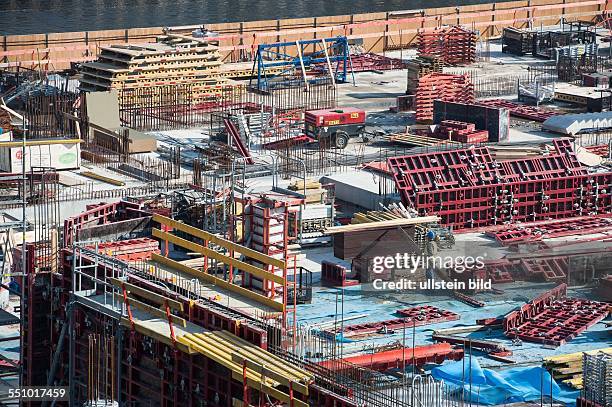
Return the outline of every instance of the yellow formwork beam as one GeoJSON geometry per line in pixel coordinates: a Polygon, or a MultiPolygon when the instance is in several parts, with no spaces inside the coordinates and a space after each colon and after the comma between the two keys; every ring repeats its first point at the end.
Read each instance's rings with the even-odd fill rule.
{"type": "Polygon", "coordinates": [[[184,232],[230,250],[240,253],[247,257],[258,260],[262,263],[274,266],[283,269],[287,266],[284,261],[274,258],[228,240],[214,235],[194,227],[177,221],[161,215],[155,214],[153,217],[153,221],[173,228],[184,232]]]}
{"type": "Polygon", "coordinates": [[[257,357],[260,359],[253,359],[256,361],[265,361],[266,364],[272,364],[278,366],[283,366],[284,369],[288,369],[289,374],[302,381],[309,382],[314,380],[314,376],[309,372],[291,364],[287,364],[287,362],[275,355],[260,348],[241,338],[234,335],[227,331],[214,331],[215,335],[230,339],[239,345],[245,348],[249,348],[252,355],[251,357],[257,357]]]}
{"type": "Polygon", "coordinates": [[[226,255],[220,253],[206,247],[157,229],[153,228],[153,236],[173,243],[174,244],[190,250],[232,266],[249,273],[262,279],[273,281],[284,286],[286,280],[281,276],[275,274],[268,271],[226,255]]]}
{"type": "Polygon", "coordinates": [[[553,356],[544,358],[544,364],[558,364],[569,363],[575,360],[579,360],[582,361],[583,354],[593,355],[599,353],[604,353],[612,355],[612,347],[607,348],[603,348],[584,352],[579,352],[567,354],[553,356]]]}
{"type": "MultiPolygon", "coordinates": [[[[243,381],[243,367],[239,365],[231,360],[231,354],[228,350],[213,343],[211,344],[201,338],[205,334],[187,334],[176,339],[181,343],[211,359],[227,368],[232,372],[232,377],[238,381],[243,381]]],[[[285,403],[292,403],[296,407],[308,407],[308,404],[300,400],[296,399],[291,400],[289,395],[275,388],[279,383],[269,378],[264,377],[260,374],[251,370],[247,366],[246,373],[246,378],[247,386],[267,394],[275,399],[285,403]]]]}
{"type": "MultiPolygon", "coordinates": [[[[138,332],[146,336],[150,337],[163,343],[170,346],[175,346],[181,351],[187,354],[193,354],[198,353],[197,351],[192,349],[188,346],[184,344],[179,342],[173,343],[172,339],[169,335],[165,335],[155,330],[149,328],[143,325],[139,321],[134,321],[134,329],[138,332]]],[[[125,317],[121,317],[121,325],[131,329],[132,325],[129,319],[125,317]]]]}
{"type": "Polygon", "coordinates": [[[214,276],[185,265],[181,263],[154,253],[152,256],[152,260],[164,265],[185,273],[189,275],[206,281],[209,283],[260,303],[269,307],[276,311],[283,312],[285,308],[284,304],[281,303],[267,297],[214,276]]]}
{"type": "Polygon", "coordinates": [[[298,383],[303,380],[309,382],[311,378],[310,375],[303,375],[286,362],[279,364],[274,360],[261,355],[256,352],[257,347],[251,344],[244,346],[242,343],[235,341],[236,335],[219,335],[218,332],[214,332],[209,335],[204,335],[202,339],[212,344],[217,344],[232,350],[231,355],[233,361],[241,365],[243,360],[251,364],[250,368],[261,374],[263,370],[271,373],[268,377],[287,386],[293,381],[295,385],[294,390],[306,395],[308,394],[308,387],[298,383]]]}

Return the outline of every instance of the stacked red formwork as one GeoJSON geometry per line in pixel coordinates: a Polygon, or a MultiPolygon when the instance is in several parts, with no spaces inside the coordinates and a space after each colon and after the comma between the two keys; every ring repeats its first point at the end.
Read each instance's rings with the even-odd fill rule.
{"type": "Polygon", "coordinates": [[[418,33],[418,50],[419,54],[426,54],[438,56],[446,65],[468,65],[476,61],[476,44],[477,40],[476,33],[458,26],[454,26],[430,31],[423,31],[418,33]]]}
{"type": "Polygon", "coordinates": [[[499,162],[494,160],[489,149],[484,146],[388,158],[388,163],[404,205],[416,209],[420,215],[439,215],[444,226],[452,226],[455,230],[476,228],[520,222],[543,221],[612,213],[612,172],[590,172],[577,160],[569,139],[554,140],[555,150],[545,156],[499,162]]]}
{"type": "Polygon", "coordinates": [[[470,80],[468,75],[459,75],[439,73],[433,73],[419,78],[418,88],[416,92],[416,121],[421,123],[432,122],[434,110],[434,100],[441,100],[450,102],[467,103],[474,103],[474,87],[470,80]]]}
{"type": "Polygon", "coordinates": [[[489,135],[488,130],[477,130],[475,125],[476,124],[450,120],[444,120],[439,125],[434,135],[435,137],[459,142],[469,144],[483,143],[488,141],[489,135]]]}

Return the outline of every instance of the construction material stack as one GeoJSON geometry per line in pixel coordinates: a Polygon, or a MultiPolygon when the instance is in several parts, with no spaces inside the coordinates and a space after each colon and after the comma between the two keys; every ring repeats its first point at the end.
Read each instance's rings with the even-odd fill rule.
{"type": "Polygon", "coordinates": [[[474,87],[468,75],[460,75],[437,73],[433,73],[419,78],[418,87],[416,93],[416,120],[420,123],[431,123],[433,119],[434,107],[434,101],[439,100],[469,104],[474,102],[474,87]]]}
{"type": "Polygon", "coordinates": [[[507,27],[503,29],[502,44],[502,52],[520,56],[532,53],[533,48],[533,43],[534,33],[525,30],[521,30],[513,27],[507,27]]]}
{"type": "Polygon", "coordinates": [[[467,144],[483,143],[488,141],[489,135],[487,130],[483,130],[481,131],[477,130],[475,125],[476,124],[450,120],[445,120],[440,123],[437,129],[433,134],[436,137],[443,139],[450,140],[467,144]]]}
{"type": "Polygon", "coordinates": [[[583,397],[580,399],[585,403],[580,405],[603,406],[608,406],[612,405],[612,355],[602,352],[595,354],[591,354],[585,353],[583,357],[583,397]]]}
{"type": "Polygon", "coordinates": [[[417,90],[420,78],[431,73],[442,73],[443,67],[443,63],[440,57],[433,55],[422,54],[417,56],[417,57],[406,64],[407,72],[407,89],[406,93],[409,95],[414,95],[417,90]]]}
{"type": "Polygon", "coordinates": [[[612,182],[612,172],[590,172],[579,163],[568,138],[553,141],[555,149],[546,156],[497,162],[487,147],[480,147],[388,158],[388,163],[405,206],[414,208],[423,216],[436,214],[442,218],[442,224],[457,229],[471,228],[522,221],[550,220],[609,213],[612,196],[607,186],[612,182]]]}
{"type": "Polygon", "coordinates": [[[419,54],[424,54],[439,56],[446,65],[468,65],[476,61],[476,33],[458,26],[452,27],[444,28],[426,32],[419,32],[418,37],[418,50],[419,54]]]}
{"type": "Polygon", "coordinates": [[[163,42],[135,44],[115,45],[102,47],[97,61],[82,64],[80,70],[80,88],[85,91],[107,91],[111,89],[117,89],[121,100],[122,93],[126,91],[165,85],[192,85],[196,103],[199,96],[204,96],[214,92],[216,87],[227,82],[219,74],[219,66],[222,64],[217,44],[202,38],[193,38],[193,41],[174,43],[163,42]]]}

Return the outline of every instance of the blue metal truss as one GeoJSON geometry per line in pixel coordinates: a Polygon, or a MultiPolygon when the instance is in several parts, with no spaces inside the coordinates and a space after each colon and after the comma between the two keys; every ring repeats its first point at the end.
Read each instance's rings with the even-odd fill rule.
{"type": "MultiPolygon", "coordinates": [[[[251,79],[249,85],[261,91],[270,91],[274,89],[297,86],[304,83],[301,72],[303,62],[306,69],[316,64],[324,64],[324,70],[328,71],[326,55],[324,49],[309,53],[304,52],[308,46],[314,44],[323,44],[322,38],[295,42],[282,42],[259,45],[253,64],[251,79]],[[287,48],[296,48],[300,47],[298,56],[288,54],[287,48]],[[300,77],[289,78],[286,74],[295,72],[296,68],[300,73],[300,77]],[[274,73],[266,71],[273,67],[282,67],[281,72],[274,73]],[[256,86],[253,84],[256,79],[256,86]],[[301,61],[299,55],[302,55],[301,61]]],[[[349,52],[348,41],[346,37],[341,36],[337,37],[324,39],[329,59],[336,82],[346,82],[349,52]]],[[[315,84],[329,79],[329,76],[307,78],[308,84],[315,84]]]]}

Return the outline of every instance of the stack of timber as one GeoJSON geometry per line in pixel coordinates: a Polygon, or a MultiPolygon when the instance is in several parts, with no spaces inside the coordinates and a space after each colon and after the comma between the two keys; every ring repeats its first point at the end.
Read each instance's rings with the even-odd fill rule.
{"type": "Polygon", "coordinates": [[[562,381],[565,384],[577,389],[583,389],[583,354],[594,355],[600,353],[612,355],[612,348],[604,348],[585,352],[580,352],[549,357],[544,359],[544,365],[551,373],[554,379],[562,381]]]}
{"type": "Polygon", "coordinates": [[[227,79],[219,75],[219,68],[222,63],[218,47],[215,43],[209,43],[207,39],[180,36],[179,41],[169,41],[167,37],[161,37],[158,43],[124,44],[101,47],[101,51],[96,61],[82,64],[80,70],[80,89],[86,91],[107,91],[111,89],[117,89],[121,98],[121,92],[158,86],[171,85],[192,85],[197,100],[197,93],[203,96],[213,93],[222,85],[227,83],[227,79]]]}
{"type": "Polygon", "coordinates": [[[326,196],[327,190],[323,188],[322,184],[320,182],[311,180],[307,180],[305,184],[304,181],[297,181],[289,185],[287,189],[301,193],[305,192],[305,204],[314,203],[319,203],[323,202],[326,196]]]}
{"type": "Polygon", "coordinates": [[[444,145],[461,145],[458,142],[451,140],[428,136],[413,134],[406,133],[402,134],[389,134],[384,136],[385,140],[391,143],[402,144],[421,147],[430,147],[444,145]]]}
{"type": "Polygon", "coordinates": [[[423,54],[418,56],[414,59],[406,63],[407,73],[407,89],[406,93],[409,95],[414,95],[418,87],[419,79],[424,76],[433,73],[441,73],[443,69],[444,64],[439,56],[433,55],[423,54]]]}
{"type": "Polygon", "coordinates": [[[408,210],[402,203],[392,203],[383,211],[368,211],[364,213],[360,212],[355,213],[350,223],[353,224],[359,224],[402,219],[408,219],[416,217],[418,215],[413,211],[408,210]]]}
{"type": "MultiPolygon", "coordinates": [[[[439,222],[439,218],[436,216],[410,217],[399,217],[387,219],[375,220],[371,218],[372,213],[368,212],[362,219],[358,219],[357,223],[352,223],[348,225],[336,226],[325,229],[325,234],[335,234],[351,232],[383,229],[396,228],[404,226],[426,224],[439,222]]],[[[381,216],[378,212],[376,216],[381,216]]]]}

